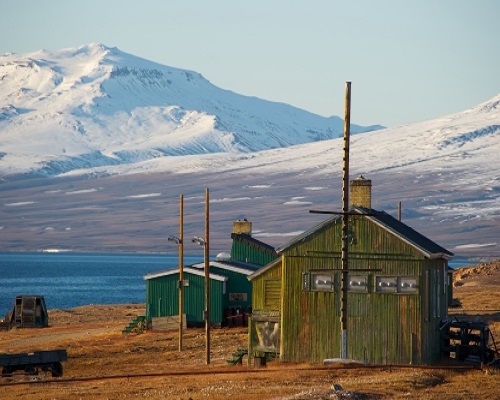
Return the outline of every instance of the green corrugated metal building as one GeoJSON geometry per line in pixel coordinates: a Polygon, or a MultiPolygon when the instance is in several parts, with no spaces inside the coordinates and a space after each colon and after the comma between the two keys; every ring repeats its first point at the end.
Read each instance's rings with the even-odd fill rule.
{"type": "MultiPolygon", "coordinates": [[[[454,255],[387,213],[371,209],[371,193],[366,194],[368,202],[351,193],[352,209],[349,218],[349,264],[347,310],[347,357],[373,364],[430,364],[440,359],[440,321],[446,318],[451,287],[448,277],[448,260],[454,255]]],[[[340,319],[342,266],[341,257],[342,218],[335,215],[276,249],[281,258],[264,267],[249,277],[253,285],[253,313],[249,326],[249,354],[262,351],[279,353],[281,361],[321,363],[326,359],[341,357],[341,338],[340,319]]]]}
{"type": "MultiPolygon", "coordinates": [[[[152,273],[144,276],[146,283],[146,319],[150,322],[153,318],[179,315],[179,291],[178,287],[179,277],[179,269],[174,269],[152,273]]],[[[205,299],[204,294],[205,276],[204,271],[196,268],[189,267],[185,267],[183,272],[184,282],[183,296],[184,300],[184,312],[186,315],[186,321],[188,325],[198,325],[204,322],[204,309],[205,299]]],[[[216,324],[223,322],[223,306],[227,291],[227,277],[210,272],[210,291],[211,321],[216,324]]]]}
{"type": "MultiPolygon", "coordinates": [[[[252,304],[252,295],[251,284],[247,278],[267,262],[277,257],[275,249],[251,237],[251,223],[245,220],[235,222],[233,226],[231,255],[222,253],[214,260],[209,261],[210,283],[210,315],[211,323],[215,325],[225,325],[231,322],[235,315],[242,316],[244,312],[249,312],[252,304]]],[[[145,275],[146,285],[146,315],[148,322],[157,317],[177,316],[179,312],[179,268],[145,275]]],[[[184,277],[183,302],[188,326],[196,326],[204,324],[205,293],[204,272],[204,262],[185,267],[183,271],[184,277]]]]}

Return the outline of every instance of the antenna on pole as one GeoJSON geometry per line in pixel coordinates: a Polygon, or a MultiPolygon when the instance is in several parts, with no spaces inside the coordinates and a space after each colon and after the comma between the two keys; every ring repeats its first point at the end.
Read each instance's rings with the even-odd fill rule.
{"type": "Polygon", "coordinates": [[[349,242],[348,238],[349,208],[349,155],[350,133],[350,116],[351,94],[351,82],[346,82],[345,97],[344,124],[344,133],[343,142],[344,146],[342,186],[342,236],[341,259],[342,269],[341,292],[341,359],[347,359],[347,306],[348,284],[348,246],[349,242]]]}

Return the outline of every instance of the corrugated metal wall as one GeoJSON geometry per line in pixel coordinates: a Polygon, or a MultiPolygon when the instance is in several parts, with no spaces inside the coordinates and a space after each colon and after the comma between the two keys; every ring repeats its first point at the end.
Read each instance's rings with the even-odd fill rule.
{"type": "Polygon", "coordinates": [[[262,251],[254,247],[248,245],[237,240],[233,240],[231,251],[231,259],[233,260],[252,263],[259,265],[265,265],[269,263],[275,259],[275,256],[262,251]]]}
{"type": "MultiPolygon", "coordinates": [[[[179,293],[177,285],[179,274],[166,275],[167,276],[150,279],[146,281],[146,295],[147,317],[149,321],[152,317],[178,315],[179,311],[178,294],[179,293]]],[[[189,281],[189,286],[185,286],[183,291],[184,305],[184,311],[188,323],[201,323],[204,321],[203,316],[205,305],[205,285],[204,277],[187,273],[184,273],[184,279],[189,281]]],[[[210,319],[212,323],[221,323],[223,320],[224,296],[223,292],[224,286],[224,282],[210,279],[210,319]]]]}
{"type": "Polygon", "coordinates": [[[177,275],[172,275],[146,280],[146,309],[147,319],[150,320],[154,317],[161,317],[165,316],[178,315],[179,312],[178,307],[178,289],[177,284],[179,277],[178,273],[177,275]]]}
{"type": "Polygon", "coordinates": [[[210,269],[212,273],[228,277],[228,281],[226,283],[226,292],[223,298],[223,309],[230,307],[239,307],[243,310],[252,305],[252,291],[251,284],[248,280],[246,275],[236,272],[212,266],[210,269]],[[232,300],[230,297],[230,293],[239,293],[246,294],[246,300],[232,300]]]}

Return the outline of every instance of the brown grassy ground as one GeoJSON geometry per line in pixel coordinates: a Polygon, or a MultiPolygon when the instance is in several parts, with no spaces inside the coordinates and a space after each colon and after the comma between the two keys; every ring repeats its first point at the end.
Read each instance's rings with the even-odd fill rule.
{"type": "MultiPolygon", "coordinates": [[[[160,332],[148,331],[142,334],[122,335],[121,331],[134,315],[144,314],[144,305],[118,305],[114,306],[88,306],[67,310],[53,310],[49,313],[50,327],[42,329],[16,329],[0,332],[0,353],[67,348],[69,359],[64,364],[64,378],[14,376],[13,378],[0,378],[0,399],[133,399],[137,398],[190,400],[207,399],[320,399],[343,398],[366,399],[500,399],[500,369],[486,368],[482,370],[462,370],[374,367],[369,368],[279,363],[275,361],[268,363],[266,368],[247,367],[246,358],[243,366],[230,366],[225,362],[237,348],[246,346],[247,337],[245,328],[213,329],[211,337],[211,364],[205,365],[205,333],[203,329],[188,329],[184,335],[184,351],[178,352],[178,332],[160,332]],[[345,391],[331,390],[333,384],[340,384],[345,391]]],[[[459,318],[480,318],[488,321],[497,341],[500,342],[500,262],[455,271],[455,297],[461,306],[450,311],[459,318]]]]}

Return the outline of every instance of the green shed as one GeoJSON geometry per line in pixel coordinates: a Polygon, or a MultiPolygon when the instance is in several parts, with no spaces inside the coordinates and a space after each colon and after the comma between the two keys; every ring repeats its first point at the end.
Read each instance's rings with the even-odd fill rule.
{"type": "MultiPolygon", "coordinates": [[[[371,208],[371,193],[367,201],[352,196],[355,201],[368,206],[352,205],[349,218],[349,264],[347,306],[347,357],[372,364],[427,364],[435,362],[440,358],[440,321],[447,317],[450,286],[448,278],[448,261],[454,255],[389,214],[371,208]]],[[[341,260],[342,216],[333,216],[276,249],[281,257],[248,277],[253,285],[253,314],[249,324],[249,352],[277,352],[282,361],[318,363],[341,356],[341,333],[340,320],[342,267],[341,260]]]]}
{"type": "MultiPolygon", "coordinates": [[[[209,261],[210,283],[210,315],[211,323],[215,325],[228,326],[245,324],[248,315],[251,311],[252,299],[252,293],[251,284],[247,278],[251,274],[270,261],[277,258],[277,254],[274,248],[252,237],[252,223],[244,219],[235,221],[233,225],[231,254],[223,253],[218,254],[215,260],[209,261]]],[[[146,285],[146,316],[148,323],[154,318],[175,316],[179,314],[179,268],[145,275],[146,285]]],[[[204,324],[205,292],[204,269],[205,263],[201,262],[188,266],[184,270],[184,286],[183,293],[184,311],[188,326],[196,326],[204,324]]]]}
{"type": "MultiPolygon", "coordinates": [[[[251,296],[252,294],[251,285],[247,277],[260,268],[260,265],[235,261],[222,261],[218,259],[214,261],[210,261],[210,272],[227,277],[226,291],[226,295],[224,296],[223,307],[226,312],[229,309],[233,311],[240,310],[240,313],[250,308],[252,304],[251,296]]],[[[192,266],[193,268],[197,268],[203,271],[204,263],[200,263],[192,266]]]]}
{"type": "MultiPolygon", "coordinates": [[[[179,315],[179,269],[173,269],[149,274],[145,275],[146,285],[146,318],[149,322],[154,318],[173,316],[179,315]]],[[[195,326],[202,325],[204,320],[205,296],[204,298],[205,278],[204,270],[190,267],[183,268],[184,287],[183,291],[184,299],[184,312],[186,316],[186,322],[188,326],[195,326]]],[[[223,320],[223,307],[227,291],[227,285],[228,277],[210,272],[209,276],[210,282],[211,323],[221,324],[223,320]]]]}

